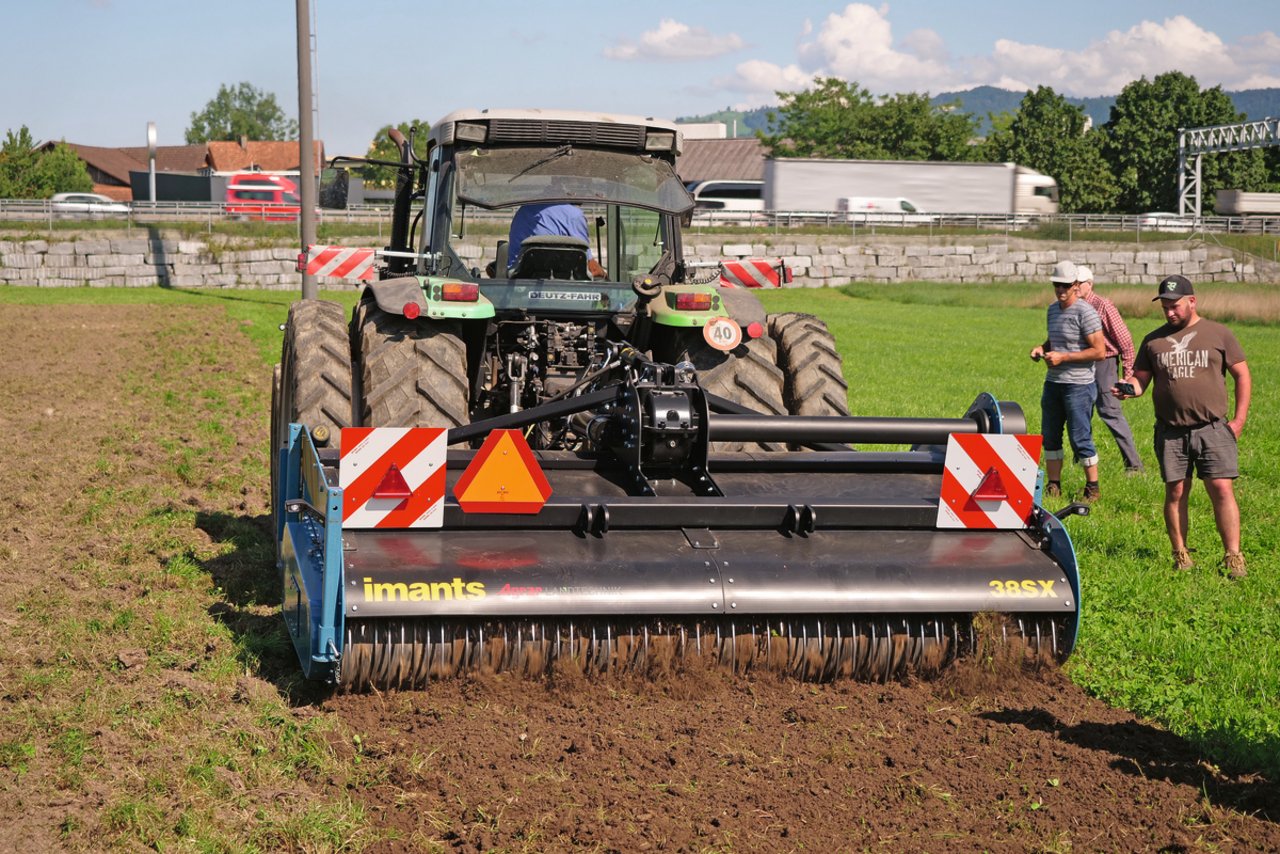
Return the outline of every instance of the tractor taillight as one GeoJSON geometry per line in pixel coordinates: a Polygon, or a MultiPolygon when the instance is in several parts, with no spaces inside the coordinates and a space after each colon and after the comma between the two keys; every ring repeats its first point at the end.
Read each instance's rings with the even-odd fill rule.
{"type": "Polygon", "coordinates": [[[693,311],[710,311],[712,300],[710,293],[679,293],[675,295],[675,308],[678,310],[693,311]]]}
{"type": "Polygon", "coordinates": [[[420,316],[421,310],[420,306],[415,302],[407,302],[403,308],[403,314],[405,318],[412,320],[417,318],[420,316]]]}
{"type": "Polygon", "coordinates": [[[479,286],[475,283],[447,282],[442,285],[441,298],[445,301],[472,302],[478,301],[479,295],[479,286]]]}

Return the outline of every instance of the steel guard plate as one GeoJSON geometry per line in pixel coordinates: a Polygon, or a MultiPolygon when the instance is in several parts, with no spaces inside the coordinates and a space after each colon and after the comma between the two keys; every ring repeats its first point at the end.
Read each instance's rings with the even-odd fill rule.
{"type": "Polygon", "coordinates": [[[565,531],[488,531],[432,532],[350,532],[344,580],[346,619],[417,616],[715,615],[968,612],[993,611],[1072,613],[1078,608],[1068,574],[1054,559],[1013,532],[843,530],[788,537],[773,531],[714,531],[717,548],[694,548],[682,531],[613,531],[601,537],[576,535],[565,531]]]}

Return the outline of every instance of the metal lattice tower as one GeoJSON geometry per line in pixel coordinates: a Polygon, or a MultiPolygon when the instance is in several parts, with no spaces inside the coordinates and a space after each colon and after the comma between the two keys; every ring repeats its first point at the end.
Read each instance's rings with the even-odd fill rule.
{"type": "Polygon", "coordinates": [[[1179,128],[1178,135],[1179,173],[1178,182],[1179,215],[1186,216],[1192,214],[1198,219],[1201,215],[1202,197],[1201,173],[1203,154],[1237,151],[1280,145],[1280,119],[1268,117],[1259,121],[1193,128],[1179,128]],[[1193,172],[1188,172],[1188,157],[1194,157],[1193,172]],[[1191,204],[1194,195],[1194,212],[1191,204]]]}

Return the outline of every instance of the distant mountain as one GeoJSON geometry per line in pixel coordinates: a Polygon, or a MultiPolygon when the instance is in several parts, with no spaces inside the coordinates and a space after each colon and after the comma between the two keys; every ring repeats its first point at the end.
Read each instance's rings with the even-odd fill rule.
{"type": "MultiPolygon", "coordinates": [[[[962,110],[975,116],[978,121],[978,133],[983,136],[991,130],[987,114],[1015,113],[1026,92],[1009,90],[988,86],[980,86],[969,90],[941,93],[930,99],[935,104],[960,102],[962,110]]],[[[678,118],[678,122],[725,122],[732,137],[736,121],[737,136],[753,136],[756,130],[768,132],[771,128],[767,115],[771,111],[776,111],[777,107],[763,107],[748,111],[723,110],[702,116],[678,118]]],[[[1227,92],[1236,107],[1249,120],[1280,116],[1280,87],[1227,92]]],[[[1095,127],[1105,124],[1109,119],[1115,96],[1099,96],[1086,98],[1067,98],[1067,102],[1084,107],[1085,112],[1092,120],[1095,127]]]]}
{"type": "Polygon", "coordinates": [[[1259,120],[1271,117],[1280,117],[1280,88],[1271,88],[1244,90],[1237,92],[1229,93],[1237,109],[1245,113],[1249,120],[1259,120]]]}
{"type": "MultiPolygon", "coordinates": [[[[941,93],[931,98],[932,103],[937,104],[960,102],[962,111],[972,114],[978,121],[978,135],[986,135],[990,130],[989,114],[1016,113],[1026,92],[1001,89],[990,86],[981,86],[969,90],[941,93]]],[[[1069,103],[1083,107],[1096,128],[1109,120],[1111,107],[1115,104],[1115,95],[1087,98],[1065,98],[1069,103]]]]}
{"type": "Polygon", "coordinates": [[[776,107],[764,107],[746,111],[726,109],[704,115],[678,118],[674,121],[685,123],[720,122],[725,123],[728,137],[752,137],[758,129],[768,132],[771,128],[767,115],[771,111],[776,111],[776,107]]]}

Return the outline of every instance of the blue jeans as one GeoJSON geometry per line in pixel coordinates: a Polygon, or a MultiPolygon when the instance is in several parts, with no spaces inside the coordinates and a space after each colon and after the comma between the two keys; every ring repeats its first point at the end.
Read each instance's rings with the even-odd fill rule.
{"type": "Polygon", "coordinates": [[[1076,463],[1082,466],[1096,465],[1098,461],[1097,451],[1093,440],[1091,418],[1097,395],[1097,389],[1094,383],[1076,384],[1065,384],[1046,381],[1043,388],[1041,404],[1043,445],[1046,459],[1060,459],[1064,457],[1062,436],[1064,425],[1067,430],[1076,463]]]}

